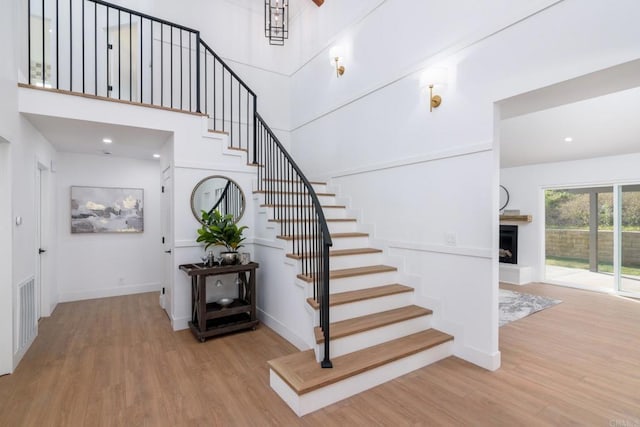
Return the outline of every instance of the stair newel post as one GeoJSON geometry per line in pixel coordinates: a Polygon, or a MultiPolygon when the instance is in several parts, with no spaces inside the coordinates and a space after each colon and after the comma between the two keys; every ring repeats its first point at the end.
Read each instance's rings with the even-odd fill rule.
{"type": "MultiPolygon", "coordinates": [[[[201,80],[200,57],[200,31],[195,32],[196,43],[196,70],[197,68],[196,77],[196,112],[201,114],[201,95],[200,91],[201,85],[201,80]]],[[[206,55],[206,49],[205,52],[206,55]]]]}
{"type": "Polygon", "coordinates": [[[330,334],[329,325],[330,325],[329,314],[329,248],[332,244],[324,240],[324,235],[322,241],[323,241],[322,260],[323,264],[322,285],[322,303],[321,308],[325,324],[323,325],[324,341],[324,358],[321,364],[321,368],[333,368],[330,358],[330,334]]]}

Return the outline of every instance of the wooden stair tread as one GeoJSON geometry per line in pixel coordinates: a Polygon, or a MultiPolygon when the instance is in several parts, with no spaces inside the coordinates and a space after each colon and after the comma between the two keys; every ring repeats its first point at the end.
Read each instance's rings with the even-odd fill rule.
{"type": "MultiPolygon", "coordinates": [[[[367,254],[382,253],[382,250],[374,248],[354,248],[352,249],[330,250],[329,254],[331,258],[332,257],[340,256],[361,255],[367,254]]],[[[302,259],[306,257],[316,257],[316,253],[310,253],[308,256],[303,254],[301,255],[289,253],[286,257],[298,260],[302,259]]]]}
{"type": "MultiPolygon", "coordinates": [[[[399,284],[391,284],[382,286],[353,291],[331,294],[329,298],[329,305],[334,306],[382,297],[386,296],[395,295],[400,293],[413,292],[414,288],[399,284]]],[[[308,298],[307,301],[309,305],[317,311],[319,308],[319,303],[313,298],[308,298]]]]}
{"type": "MultiPolygon", "coordinates": [[[[397,268],[391,266],[381,265],[374,265],[370,266],[333,270],[330,271],[330,279],[338,279],[357,276],[381,273],[397,271],[397,268]]],[[[308,282],[313,282],[314,277],[301,274],[300,273],[297,277],[302,280],[308,282]]]]}
{"type": "MultiPolygon", "coordinates": [[[[363,332],[407,320],[423,316],[431,315],[432,311],[428,309],[414,305],[408,306],[386,311],[358,317],[337,322],[330,324],[330,337],[332,340],[363,332]]],[[[323,332],[319,327],[315,327],[314,332],[316,343],[320,344],[324,342],[323,332]]]]}
{"type": "MultiPolygon", "coordinates": [[[[302,183],[302,181],[298,180],[289,180],[277,179],[265,178],[261,181],[268,182],[273,182],[294,183],[302,183]]],[[[327,185],[327,183],[325,182],[313,181],[309,181],[310,184],[315,185],[327,185]]]]}
{"type": "MultiPolygon", "coordinates": [[[[344,238],[365,237],[369,237],[368,233],[352,232],[345,233],[332,233],[331,238],[344,238]]],[[[313,237],[312,235],[304,236],[296,235],[280,235],[276,238],[289,241],[297,239],[301,239],[305,237],[309,239],[313,237]]]]}
{"type": "MultiPolygon", "coordinates": [[[[254,190],[253,193],[256,194],[278,193],[289,195],[304,195],[309,194],[304,192],[286,191],[281,192],[275,191],[258,190],[254,190]]],[[[317,196],[335,197],[337,195],[334,193],[316,193],[317,196]]]]}
{"type": "Polygon", "coordinates": [[[332,359],[333,369],[323,369],[316,360],[313,350],[303,351],[275,359],[268,362],[271,369],[299,395],[307,393],[359,374],[412,355],[452,340],[452,336],[434,329],[424,331],[341,356],[332,359]]]}

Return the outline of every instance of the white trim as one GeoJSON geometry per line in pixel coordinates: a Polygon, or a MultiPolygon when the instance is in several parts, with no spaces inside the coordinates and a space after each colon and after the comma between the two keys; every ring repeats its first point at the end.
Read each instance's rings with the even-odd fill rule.
{"type": "Polygon", "coordinates": [[[308,350],[311,348],[304,340],[303,338],[298,335],[279,321],[259,308],[257,308],[257,317],[263,324],[271,329],[283,338],[285,339],[301,351],[308,350]]]}
{"type": "Polygon", "coordinates": [[[78,291],[64,292],[59,295],[59,302],[67,302],[91,299],[103,298],[143,293],[160,291],[162,285],[158,282],[153,283],[139,284],[112,288],[98,289],[78,291]]]}
{"type": "Polygon", "coordinates": [[[188,321],[189,322],[191,321],[191,317],[182,317],[178,318],[170,318],[173,331],[178,331],[182,330],[189,329],[188,321]]]}
{"type": "Polygon", "coordinates": [[[418,156],[401,159],[347,170],[329,172],[327,175],[333,179],[337,179],[349,176],[380,171],[388,169],[403,167],[440,160],[469,155],[477,154],[493,150],[493,145],[492,140],[478,143],[451,148],[418,156]]]}
{"type": "Polygon", "coordinates": [[[426,252],[446,254],[487,259],[492,259],[492,251],[487,248],[477,248],[469,247],[451,246],[431,244],[426,244],[414,242],[409,242],[393,241],[388,243],[388,247],[393,249],[406,250],[420,252],[426,252]]]}
{"type": "Polygon", "coordinates": [[[174,169],[193,169],[210,171],[211,170],[215,170],[219,172],[231,172],[248,174],[255,175],[255,170],[252,170],[256,167],[246,165],[236,166],[231,166],[227,164],[209,163],[198,162],[176,161],[174,165],[174,169]]]}
{"type": "Polygon", "coordinates": [[[361,373],[313,391],[299,395],[281,379],[279,375],[270,369],[270,385],[298,416],[305,415],[394,379],[434,363],[451,355],[452,342],[448,341],[439,345],[361,373]]]}
{"type": "MultiPolygon", "coordinates": [[[[258,246],[266,247],[283,250],[284,251],[285,249],[281,243],[277,241],[270,240],[263,238],[253,238],[251,242],[249,243],[251,243],[258,246]]],[[[288,259],[283,260],[286,262],[287,260],[288,259]]]]}
{"type": "Polygon", "coordinates": [[[493,353],[487,353],[469,346],[461,346],[457,347],[454,342],[453,355],[490,371],[495,371],[501,367],[501,352],[497,351],[493,353]]]}

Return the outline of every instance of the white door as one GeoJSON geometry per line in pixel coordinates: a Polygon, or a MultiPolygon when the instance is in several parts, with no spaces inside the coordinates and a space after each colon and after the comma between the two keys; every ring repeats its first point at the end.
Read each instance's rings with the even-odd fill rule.
{"type": "Polygon", "coordinates": [[[161,305],[165,310],[170,318],[172,310],[173,277],[174,271],[173,267],[174,263],[173,258],[173,231],[172,198],[172,180],[170,167],[163,171],[162,184],[162,202],[161,211],[162,217],[161,219],[162,225],[161,229],[164,255],[163,262],[163,282],[160,299],[161,305]]]}
{"type": "Polygon", "coordinates": [[[46,304],[48,300],[45,295],[47,291],[46,280],[46,245],[44,227],[44,222],[46,207],[46,193],[44,184],[46,180],[46,170],[39,162],[36,168],[35,187],[35,207],[36,229],[36,240],[35,244],[37,249],[35,275],[35,297],[37,319],[41,318],[46,304]]]}

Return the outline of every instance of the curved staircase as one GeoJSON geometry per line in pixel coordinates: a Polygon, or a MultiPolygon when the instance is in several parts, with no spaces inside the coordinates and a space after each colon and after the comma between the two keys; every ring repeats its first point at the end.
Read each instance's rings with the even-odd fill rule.
{"type": "MultiPolygon", "coordinates": [[[[318,362],[324,358],[324,334],[318,326],[314,327],[315,349],[299,352],[269,361],[271,386],[299,417],[449,356],[452,352],[452,336],[431,328],[432,310],[415,305],[414,288],[401,284],[402,275],[395,266],[385,264],[388,259],[382,250],[372,246],[369,234],[361,232],[357,218],[350,217],[348,208],[325,183],[313,182],[314,188],[322,203],[333,244],[329,254],[331,268],[329,273],[330,287],[329,303],[330,315],[330,351],[333,369],[322,369],[318,362]]],[[[282,242],[286,259],[297,263],[296,282],[307,291],[306,302],[314,325],[318,324],[320,305],[313,296],[312,284],[315,277],[300,272],[302,262],[319,258],[317,252],[293,253],[291,242],[299,238],[298,228],[304,226],[304,221],[295,218],[284,221],[272,218],[277,205],[264,203],[265,191],[254,191],[255,195],[268,218],[266,226],[276,227],[275,238],[282,242]],[[281,227],[285,222],[289,223],[287,227],[281,227]]]]}

